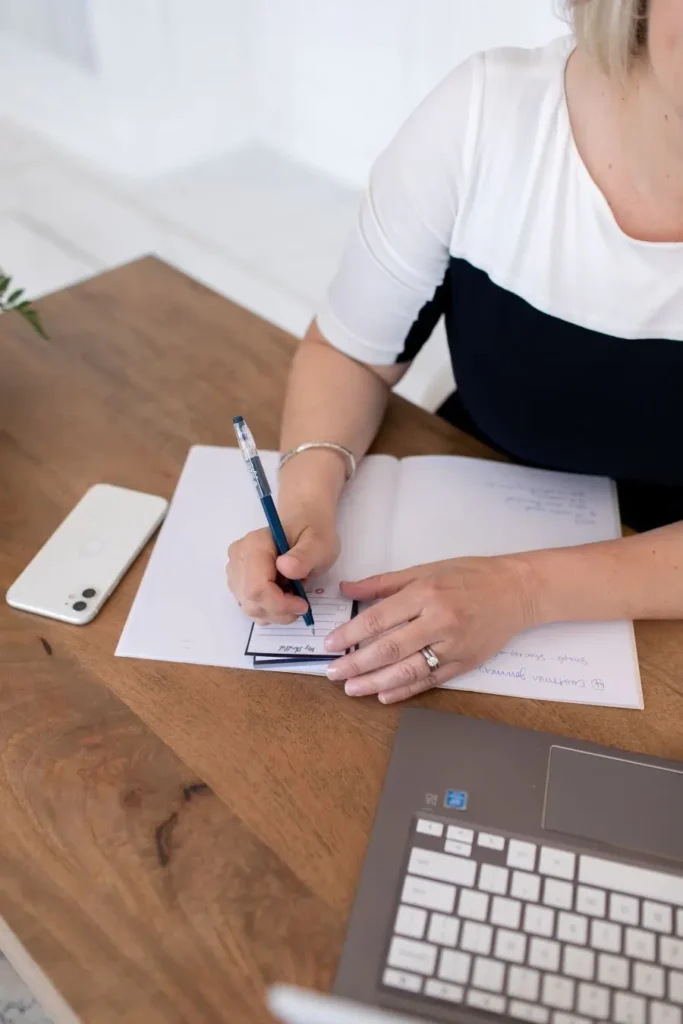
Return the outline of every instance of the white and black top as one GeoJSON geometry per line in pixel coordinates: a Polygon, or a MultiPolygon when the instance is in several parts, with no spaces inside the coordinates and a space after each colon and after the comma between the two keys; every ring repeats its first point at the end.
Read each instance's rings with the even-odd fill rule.
{"type": "Polygon", "coordinates": [[[564,38],[537,50],[505,49],[477,55],[453,71],[420,106],[376,164],[357,226],[317,322],[324,336],[338,349],[367,364],[384,365],[413,359],[444,312],[458,390],[441,413],[518,460],[550,468],[609,475],[620,481],[623,518],[639,529],[683,518],[683,243],[647,243],[625,236],[575,148],[566,101],[563,73],[574,42],[564,38]]]}

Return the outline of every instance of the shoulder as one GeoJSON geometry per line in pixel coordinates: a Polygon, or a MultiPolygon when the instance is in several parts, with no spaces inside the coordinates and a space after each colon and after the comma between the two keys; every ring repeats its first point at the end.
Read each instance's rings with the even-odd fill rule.
{"type": "Polygon", "coordinates": [[[573,46],[572,37],[566,36],[541,47],[532,49],[502,48],[476,53],[454,68],[427,96],[407,121],[389,152],[393,158],[403,150],[445,158],[453,173],[464,174],[478,153],[489,148],[499,135],[522,130],[525,123],[533,133],[549,106],[548,98],[551,93],[556,101],[563,88],[563,71],[573,46]]]}
{"type": "Polygon", "coordinates": [[[493,127],[503,119],[517,123],[525,116],[538,114],[542,108],[547,106],[549,96],[555,99],[564,91],[564,69],[574,45],[572,38],[566,35],[544,46],[532,49],[504,48],[487,51],[481,55],[480,92],[481,113],[493,127]]]}

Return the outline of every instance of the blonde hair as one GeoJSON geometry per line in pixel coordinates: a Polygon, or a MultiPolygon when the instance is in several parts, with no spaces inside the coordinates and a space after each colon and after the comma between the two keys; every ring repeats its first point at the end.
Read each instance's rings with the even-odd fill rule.
{"type": "Polygon", "coordinates": [[[578,45],[590,56],[596,60],[604,71],[623,80],[627,78],[635,62],[644,54],[647,44],[647,25],[649,0],[568,0],[578,45]]]}

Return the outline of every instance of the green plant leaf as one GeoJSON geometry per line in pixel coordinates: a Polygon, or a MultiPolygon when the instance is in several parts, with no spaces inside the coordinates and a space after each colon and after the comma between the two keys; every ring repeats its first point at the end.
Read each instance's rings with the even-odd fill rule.
{"type": "Polygon", "coordinates": [[[6,301],[9,306],[14,306],[25,292],[25,289],[18,289],[9,295],[6,301]]]}
{"type": "Polygon", "coordinates": [[[0,276],[0,298],[4,295],[11,282],[11,278],[3,275],[4,276],[0,276]]]}
{"type": "Polygon", "coordinates": [[[34,309],[29,308],[25,308],[20,310],[17,310],[21,315],[43,339],[48,340],[48,336],[45,332],[40,321],[38,314],[34,309]]]}

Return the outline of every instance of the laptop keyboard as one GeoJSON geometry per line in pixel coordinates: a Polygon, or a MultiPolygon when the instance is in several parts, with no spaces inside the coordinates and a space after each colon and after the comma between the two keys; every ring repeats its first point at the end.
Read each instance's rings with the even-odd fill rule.
{"type": "Polygon", "coordinates": [[[577,853],[570,849],[523,841],[506,835],[422,818],[414,820],[409,855],[381,981],[388,988],[538,1024],[585,1024],[596,1020],[619,1024],[683,1024],[683,877],[577,853]]]}

